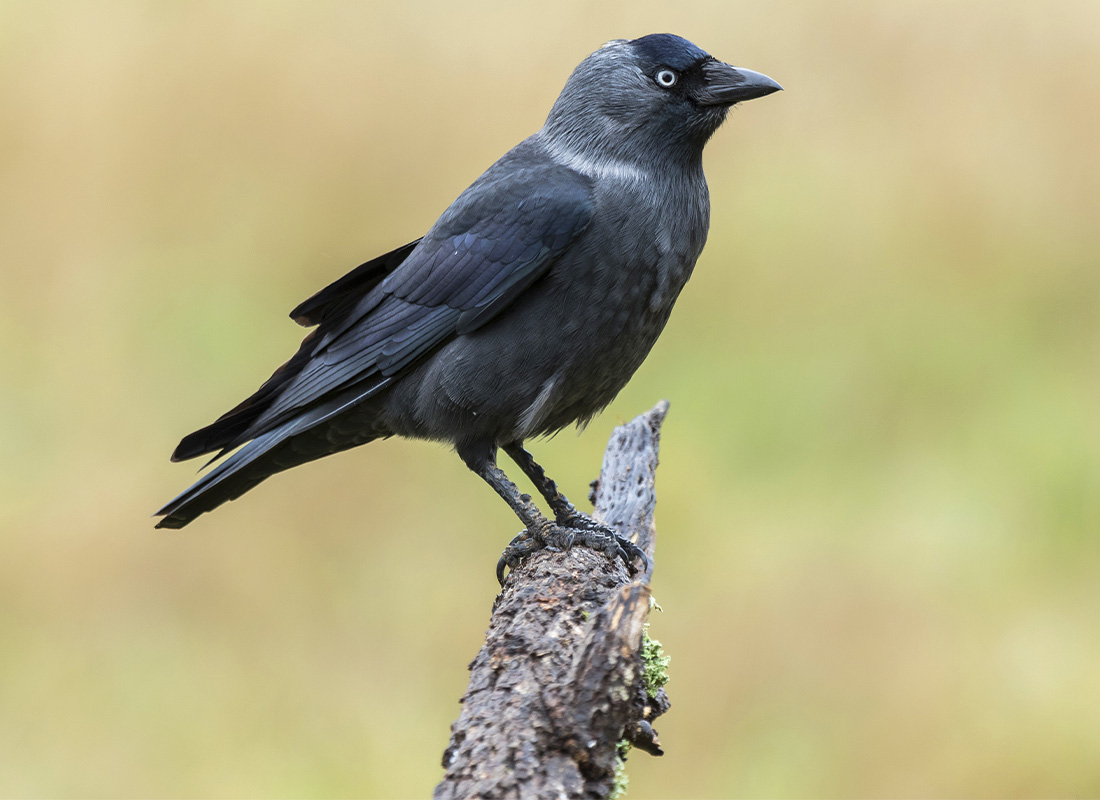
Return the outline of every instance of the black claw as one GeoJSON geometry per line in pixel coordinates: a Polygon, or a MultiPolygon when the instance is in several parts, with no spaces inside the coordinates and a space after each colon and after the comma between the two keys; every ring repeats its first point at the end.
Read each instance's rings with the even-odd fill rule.
{"type": "Polygon", "coordinates": [[[610,559],[622,561],[632,576],[639,572],[634,562],[641,561],[643,574],[649,570],[649,561],[645,553],[636,545],[613,529],[577,512],[565,518],[558,520],[556,525],[548,524],[543,528],[533,531],[525,530],[516,535],[503,552],[497,564],[496,571],[498,581],[503,587],[505,567],[514,568],[526,557],[543,548],[558,552],[580,545],[605,553],[610,559]]]}
{"type": "Polygon", "coordinates": [[[498,562],[496,572],[498,581],[503,587],[504,579],[504,567],[515,568],[523,558],[548,546],[547,538],[544,532],[540,530],[532,531],[525,530],[518,533],[504,550],[498,562]]]}
{"type": "Polygon", "coordinates": [[[574,509],[571,513],[558,519],[558,524],[576,530],[589,532],[597,536],[607,537],[617,546],[611,550],[609,545],[589,544],[596,549],[601,549],[610,556],[620,558],[627,567],[631,575],[637,574],[637,570],[634,565],[634,560],[640,560],[642,564],[642,571],[646,572],[649,568],[649,562],[645,553],[632,542],[613,529],[574,509]]]}
{"type": "Polygon", "coordinates": [[[625,548],[624,561],[632,567],[634,559],[640,560],[642,564],[642,572],[648,572],[649,568],[649,561],[645,552],[632,542],[620,536],[620,544],[625,548]]]}

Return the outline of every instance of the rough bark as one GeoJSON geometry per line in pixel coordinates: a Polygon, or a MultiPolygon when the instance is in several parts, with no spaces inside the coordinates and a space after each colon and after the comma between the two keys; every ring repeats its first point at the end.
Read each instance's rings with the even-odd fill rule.
{"type": "Polygon", "coordinates": [[[669,707],[663,689],[650,699],[644,687],[641,651],[643,628],[650,609],[650,580],[655,551],[654,486],[660,427],[668,408],[665,402],[614,431],[605,453],[600,479],[593,483],[594,516],[633,540],[649,556],[650,570],[631,577],[622,564],[581,546],[566,552],[540,551],[524,561],[507,579],[494,604],[485,644],[470,666],[471,678],[443,760],[445,775],[433,794],[437,800],[464,798],[604,798],[612,791],[617,743],[625,737],[640,748],[659,756],[661,747],[649,722],[669,707]]]}

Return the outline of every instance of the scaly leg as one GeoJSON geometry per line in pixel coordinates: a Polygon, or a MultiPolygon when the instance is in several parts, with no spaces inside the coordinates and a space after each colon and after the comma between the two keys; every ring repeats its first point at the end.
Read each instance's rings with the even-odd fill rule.
{"type": "Polygon", "coordinates": [[[476,443],[459,445],[457,451],[469,468],[489,484],[509,505],[525,527],[505,549],[497,565],[497,579],[503,585],[504,567],[515,568],[523,558],[541,549],[565,550],[577,543],[622,559],[633,572],[633,558],[639,558],[647,565],[646,557],[634,544],[576,510],[522,448],[517,446],[519,452],[526,456],[542,479],[535,482],[555,511],[557,525],[544,516],[528,495],[520,493],[519,489],[496,464],[496,445],[476,443]]]}
{"type": "Polygon", "coordinates": [[[534,484],[553,510],[557,524],[577,531],[580,538],[576,543],[584,544],[598,550],[608,551],[607,538],[613,539],[616,545],[613,555],[620,557],[633,575],[633,562],[636,558],[642,562],[644,571],[648,569],[648,560],[645,554],[632,542],[610,527],[599,522],[576,509],[519,441],[503,446],[505,451],[534,484]]]}

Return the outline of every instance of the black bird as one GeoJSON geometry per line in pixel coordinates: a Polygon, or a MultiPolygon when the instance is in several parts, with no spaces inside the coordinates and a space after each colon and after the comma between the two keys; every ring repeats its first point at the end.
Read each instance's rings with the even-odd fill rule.
{"type": "Polygon", "coordinates": [[[215,460],[241,448],[160,510],[158,527],[178,528],[227,501],[237,498],[277,471],[393,435],[450,442],[464,462],[503,497],[527,528],[505,550],[497,570],[542,547],[586,544],[623,559],[628,566],[645,557],[630,541],[575,509],[524,448],[523,441],[587,421],[608,405],[640,365],[658,337],[703,248],[709,227],[709,196],[701,161],[704,145],[736,103],[767,95],[782,88],[767,76],[723,63],[677,35],[655,34],[632,40],[613,40],[586,58],[572,73],[541,130],[512,149],[465,190],[423,237],[361,265],[294,309],[290,317],[303,326],[316,326],[293,356],[250,397],[210,425],[185,437],[171,456],[175,462],[214,452],[215,460]],[[556,520],[552,523],[495,463],[502,447],[548,502],[556,520]]]}

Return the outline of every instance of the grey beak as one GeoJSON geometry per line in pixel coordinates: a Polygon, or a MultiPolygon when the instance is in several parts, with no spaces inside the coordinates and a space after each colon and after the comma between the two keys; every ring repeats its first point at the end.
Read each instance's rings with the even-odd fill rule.
{"type": "Polygon", "coordinates": [[[749,69],[737,68],[716,60],[707,62],[703,67],[706,83],[697,94],[697,101],[703,105],[728,105],[765,96],[782,90],[782,86],[767,76],[749,69]]]}

